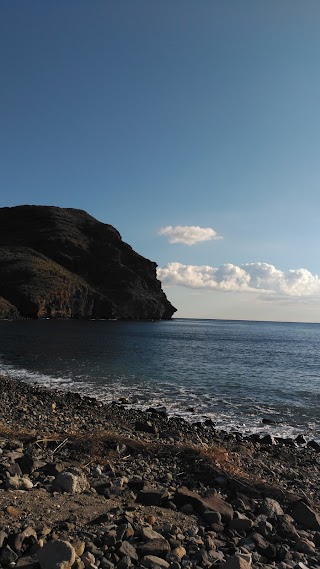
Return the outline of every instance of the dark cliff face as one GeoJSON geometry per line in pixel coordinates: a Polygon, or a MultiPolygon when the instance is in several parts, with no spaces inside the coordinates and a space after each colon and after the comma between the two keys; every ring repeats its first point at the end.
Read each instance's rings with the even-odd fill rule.
{"type": "Polygon", "coordinates": [[[170,319],[176,310],[167,299],[156,276],[156,264],[134,252],[130,246],[123,242],[117,230],[111,226],[100,222],[81,210],[42,206],[19,206],[11,208],[0,208],[0,318],[15,318],[19,317],[40,318],[106,318],[129,319],[170,319]]]}

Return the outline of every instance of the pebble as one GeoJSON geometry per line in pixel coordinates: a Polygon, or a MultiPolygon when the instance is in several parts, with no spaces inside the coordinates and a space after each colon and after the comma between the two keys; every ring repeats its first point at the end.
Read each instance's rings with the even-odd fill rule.
{"type": "Polygon", "coordinates": [[[33,428],[40,433],[26,440],[0,437],[0,493],[5,502],[0,515],[0,566],[33,569],[76,569],[128,569],[141,566],[147,569],[209,569],[215,565],[227,569],[310,569],[317,566],[320,543],[320,514],[305,495],[311,485],[315,488],[318,480],[317,449],[301,440],[294,443],[257,437],[245,441],[239,433],[235,435],[215,433],[213,424],[190,426],[180,419],[170,418],[164,413],[150,412],[147,417],[141,412],[114,405],[104,406],[72,394],[56,394],[53,413],[51,392],[32,390],[22,385],[17,392],[0,391],[0,414],[5,411],[8,422],[21,420],[21,415],[16,415],[16,402],[24,399],[24,430],[33,428]],[[250,460],[247,472],[253,476],[261,473],[276,485],[263,487],[239,480],[215,460],[209,465],[206,454],[215,441],[221,449],[226,448],[233,465],[250,460]],[[85,524],[77,511],[78,503],[95,497],[106,507],[101,511],[91,511],[85,524]],[[112,428],[119,433],[96,440],[97,460],[92,452],[92,433],[112,428]],[[76,417],[85,434],[76,441],[65,436],[76,417]],[[37,495],[42,491],[36,519],[30,518],[27,501],[37,495]],[[149,431],[135,431],[137,420],[147,426],[149,431]],[[60,440],[44,435],[50,431],[56,434],[61,430],[60,440]],[[292,500],[295,491],[299,498],[299,488],[303,489],[302,498],[292,500]],[[34,397],[31,411],[27,402],[29,397],[34,397]],[[64,514],[64,503],[68,503],[68,516],[64,514]],[[281,484],[281,493],[272,490],[281,484]],[[309,476],[302,479],[306,468],[309,476]],[[290,480],[290,492],[285,491],[290,480]]]}
{"type": "Polygon", "coordinates": [[[61,540],[54,540],[46,543],[43,548],[39,549],[37,553],[37,557],[40,564],[41,569],[66,569],[74,563],[76,558],[75,551],[73,547],[69,542],[61,540]]]}

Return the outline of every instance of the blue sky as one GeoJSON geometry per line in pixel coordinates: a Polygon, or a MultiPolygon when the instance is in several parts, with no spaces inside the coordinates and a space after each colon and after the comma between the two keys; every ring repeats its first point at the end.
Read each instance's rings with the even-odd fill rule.
{"type": "Polygon", "coordinates": [[[0,95],[0,205],[41,204],[80,208],[101,220],[115,226],[136,251],[157,262],[166,293],[178,309],[177,316],[310,321],[320,321],[319,241],[320,169],[320,73],[320,3],[316,0],[241,0],[53,0],[2,0],[0,23],[1,86],[0,95]],[[190,227],[214,230],[221,239],[212,238],[212,233],[190,227]],[[180,243],[169,243],[173,236],[180,235],[180,243]],[[188,244],[191,235],[196,235],[194,244],[188,244]]]}

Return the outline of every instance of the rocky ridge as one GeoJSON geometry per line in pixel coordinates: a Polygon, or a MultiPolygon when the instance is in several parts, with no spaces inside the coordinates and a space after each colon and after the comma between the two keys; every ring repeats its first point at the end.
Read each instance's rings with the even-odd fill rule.
{"type": "Polygon", "coordinates": [[[105,405],[94,399],[27,385],[2,376],[0,395],[0,566],[36,569],[106,569],[143,567],[147,569],[254,568],[304,569],[320,567],[320,520],[319,445],[300,436],[295,440],[256,436],[245,438],[237,433],[217,432],[211,422],[188,424],[180,418],[169,418],[163,408],[141,411],[130,408],[124,400],[105,405]]]}
{"type": "Polygon", "coordinates": [[[170,319],[176,309],[170,303],[161,288],[161,284],[156,277],[156,264],[138,254],[127,244],[123,242],[119,233],[113,226],[99,222],[82,210],[45,206],[20,206],[0,209],[0,319],[32,318],[125,319],[170,319]]]}

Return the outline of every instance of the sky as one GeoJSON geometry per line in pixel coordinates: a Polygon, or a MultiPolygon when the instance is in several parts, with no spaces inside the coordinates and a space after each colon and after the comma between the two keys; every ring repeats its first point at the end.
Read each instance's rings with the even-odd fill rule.
{"type": "Polygon", "coordinates": [[[177,307],[177,317],[320,322],[320,268],[318,251],[320,238],[320,106],[320,1],[312,0],[120,0],[0,0],[0,207],[32,203],[83,209],[101,221],[112,224],[135,250],[158,264],[158,276],[170,301],[177,307]]]}

